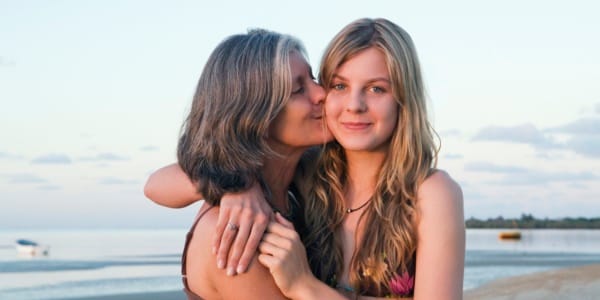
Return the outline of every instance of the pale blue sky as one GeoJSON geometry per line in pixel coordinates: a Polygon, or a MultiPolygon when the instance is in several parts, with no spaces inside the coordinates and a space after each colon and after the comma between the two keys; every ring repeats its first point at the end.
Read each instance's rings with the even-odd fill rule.
{"type": "Polygon", "coordinates": [[[176,140],[198,77],[211,50],[225,37],[256,26],[291,34],[304,41],[315,71],[326,43],[345,25],[359,17],[386,17],[408,30],[417,45],[431,102],[432,121],[443,139],[439,167],[446,170],[464,187],[466,217],[518,216],[525,212],[541,217],[598,216],[600,211],[600,37],[599,4],[589,1],[503,1],[222,1],[0,1],[0,211],[0,228],[47,227],[187,227],[196,209],[171,210],[154,205],[142,196],[142,184],[152,170],[175,160],[176,140]]]}

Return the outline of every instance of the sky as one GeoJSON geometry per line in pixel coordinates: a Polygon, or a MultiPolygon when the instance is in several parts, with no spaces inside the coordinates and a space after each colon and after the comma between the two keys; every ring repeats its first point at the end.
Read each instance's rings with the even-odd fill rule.
{"type": "Polygon", "coordinates": [[[301,1],[285,3],[272,0],[244,1],[0,1],[0,228],[144,228],[187,227],[198,208],[165,209],[144,198],[142,191],[145,180],[153,170],[175,161],[176,144],[180,128],[189,108],[197,79],[212,49],[227,36],[258,27],[294,35],[305,43],[314,71],[329,40],[346,24],[361,17],[386,17],[410,32],[418,51],[427,88],[432,123],[442,139],[438,167],[447,171],[463,188],[466,218],[517,217],[526,212],[538,217],[598,217],[600,213],[600,24],[597,1],[344,1],[301,1]]]}

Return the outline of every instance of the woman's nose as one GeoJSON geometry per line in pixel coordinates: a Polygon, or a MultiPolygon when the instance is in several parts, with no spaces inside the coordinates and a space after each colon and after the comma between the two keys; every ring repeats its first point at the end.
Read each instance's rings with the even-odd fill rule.
{"type": "Polygon", "coordinates": [[[311,94],[310,95],[311,101],[315,104],[320,104],[324,102],[325,101],[326,93],[324,88],[319,84],[315,82],[313,83],[310,89],[311,94]]]}

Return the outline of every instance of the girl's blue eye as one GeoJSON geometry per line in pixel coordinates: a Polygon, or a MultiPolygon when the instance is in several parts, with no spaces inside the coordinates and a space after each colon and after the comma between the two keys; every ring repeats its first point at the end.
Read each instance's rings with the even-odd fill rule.
{"type": "Polygon", "coordinates": [[[382,93],[386,91],[383,88],[379,87],[372,87],[372,91],[376,93],[382,93]]]}

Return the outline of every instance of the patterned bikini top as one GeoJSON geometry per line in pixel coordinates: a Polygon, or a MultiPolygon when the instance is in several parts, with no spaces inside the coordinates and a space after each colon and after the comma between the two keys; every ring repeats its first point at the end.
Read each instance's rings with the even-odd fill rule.
{"type": "Polygon", "coordinates": [[[412,297],[414,293],[415,273],[415,269],[416,255],[413,255],[407,266],[407,271],[402,272],[401,270],[397,270],[390,282],[388,286],[382,285],[378,294],[375,286],[368,286],[364,287],[359,291],[357,291],[353,288],[347,285],[337,284],[335,288],[348,292],[363,296],[376,297],[396,298],[397,297],[412,297]]]}

